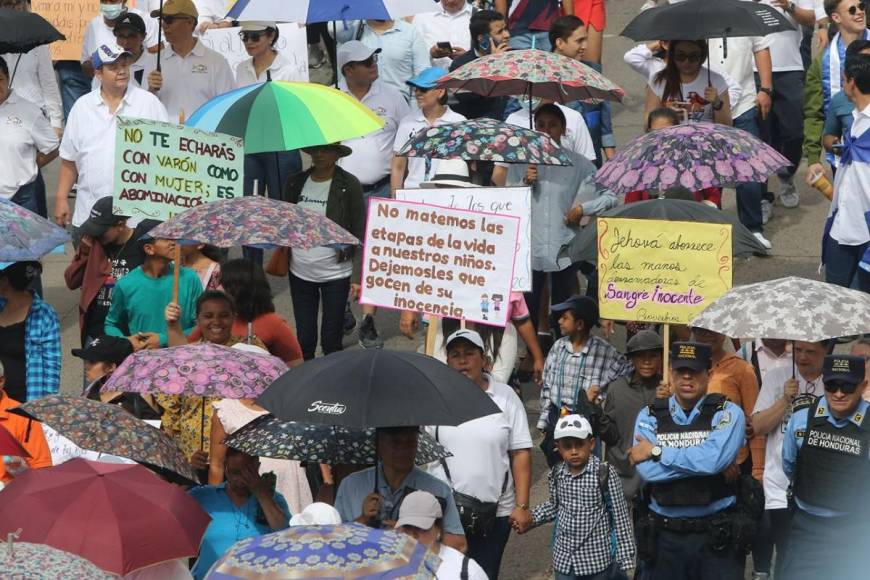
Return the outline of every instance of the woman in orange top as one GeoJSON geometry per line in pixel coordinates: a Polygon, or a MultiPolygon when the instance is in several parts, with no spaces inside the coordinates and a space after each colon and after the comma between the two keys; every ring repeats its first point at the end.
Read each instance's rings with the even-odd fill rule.
{"type": "Polygon", "coordinates": [[[20,403],[8,397],[5,392],[5,372],[0,362],[0,428],[4,428],[19,442],[30,457],[25,458],[9,456],[0,462],[0,489],[14,479],[15,475],[29,468],[34,469],[52,466],[51,454],[43,433],[41,424],[19,415],[7,412],[13,408],[18,407],[20,403]]]}

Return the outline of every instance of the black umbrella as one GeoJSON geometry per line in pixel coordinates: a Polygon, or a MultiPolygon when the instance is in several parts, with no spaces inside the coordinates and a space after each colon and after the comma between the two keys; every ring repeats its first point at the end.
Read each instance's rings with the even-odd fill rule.
{"type": "Polygon", "coordinates": [[[421,354],[383,349],[362,349],[335,353],[311,361],[281,376],[257,399],[257,403],[283,421],[293,421],[359,428],[435,425],[458,425],[470,420],[500,412],[499,408],[485,392],[465,376],[433,358],[421,354]]]}
{"type": "Polygon", "coordinates": [[[751,36],[764,36],[772,33],[793,30],[794,26],[777,10],[768,5],[740,0],[687,0],[679,3],[662,5],[643,11],[626,26],[621,35],[637,41],[672,40],[689,40],[751,36]]]}
{"type": "Polygon", "coordinates": [[[0,54],[9,53],[25,53],[39,46],[60,40],[64,40],[65,36],[39,14],[11,9],[0,8],[0,54]]]}
{"type": "MultiPolygon", "coordinates": [[[[652,199],[647,201],[625,204],[601,213],[597,217],[608,217],[710,223],[727,223],[732,225],[732,255],[737,256],[749,256],[755,254],[766,254],[767,250],[755,237],[752,233],[733,216],[714,207],[699,202],[676,199],[652,199]]],[[[573,262],[582,261],[597,263],[597,220],[593,218],[591,222],[580,230],[574,238],[561,250],[560,256],[569,256],[573,262]]]]}

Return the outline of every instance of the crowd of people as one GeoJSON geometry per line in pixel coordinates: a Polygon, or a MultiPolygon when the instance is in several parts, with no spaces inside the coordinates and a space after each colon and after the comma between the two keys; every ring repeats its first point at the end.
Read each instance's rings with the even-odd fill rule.
{"type": "MultiPolygon", "coordinates": [[[[444,75],[487,55],[532,48],[576,60],[604,73],[616,64],[603,62],[605,0],[439,0],[430,12],[399,20],[346,22],[308,26],[309,66],[336,65],[335,86],[382,118],[382,129],[355,139],[292,151],[244,156],[244,193],[282,200],[315,211],[364,240],[367,202],[407,188],[531,186],[531,292],[510,294],[506,328],[401,312],[399,332],[417,341],[422,323],[436,325],[434,356],[469,379],[491,398],[501,412],[456,426],[378,428],[376,467],[340,466],[252,456],[225,444],[226,437],[268,412],[254,400],[102,391],[107,379],[135,352],[206,342],[278,358],[290,369],[343,350],[346,336],[356,332],[360,348],[384,348],[375,307],[363,304],[357,320],[362,249],[322,247],[285,253],[294,325],[276,308],[261,248],[244,248],[239,259],[206,244],[183,245],[176,263],[176,242],[150,234],[160,222],[118,214],[112,202],[117,116],[181,122],[211,98],[255,82],[292,79],[291,63],[275,47],[280,28],[272,21],[231,21],[215,0],[103,0],[84,34],[80,61],[52,61],[48,47],[0,56],[0,196],[69,229],[75,251],[63,275],[68,290],[78,290],[78,344],[62,346],[83,361],[81,385],[61,385],[61,325],[57,312],[44,298],[39,261],[0,264],[0,423],[30,454],[0,461],[0,487],[31,469],[51,468],[53,431],[8,410],[60,391],[119,406],[139,419],[159,422],[200,478],[188,493],[212,517],[196,559],[161,569],[162,578],[201,578],[236,541],[297,525],[351,523],[402,530],[442,558],[437,578],[498,579],[510,536],[553,522],[552,569],[558,579],[738,579],[748,571],[754,579],[865,578],[869,428],[866,424],[870,343],[858,336],[846,355],[834,336],[817,343],[727,336],[709,329],[673,324],[666,344],[659,325],[628,323],[625,353],[619,351],[599,314],[596,266],[566,257],[560,250],[592,217],[618,205],[683,193],[638,191],[619,196],[595,181],[595,172],[617,152],[609,102],[558,102],[447,91],[437,83],[444,75]],[[573,164],[567,166],[471,162],[396,155],[419,130],[485,117],[536,130],[551,138],[573,164]],[[234,68],[199,38],[208,29],[236,26],[249,58],[234,68]],[[536,440],[550,471],[546,499],[532,506],[532,464],[536,440]],[[445,447],[450,456],[424,467],[414,464],[423,434],[445,447]],[[60,157],[53,211],[49,207],[42,171],[60,157]],[[541,404],[527,411],[531,389],[541,404]]],[[[865,139],[870,121],[870,39],[863,0],[763,0],[795,28],[766,36],[692,40],[661,38],[626,51],[623,61],[645,79],[645,102],[637,133],[697,122],[731,125],[763,139],[790,161],[772,183],[742,183],[736,186],[737,217],[763,247],[773,248],[763,232],[777,202],[786,211],[800,204],[795,177],[806,157],[806,183],[833,197],[821,246],[825,281],[870,292],[870,190],[865,139]]],[[[714,187],[688,193],[696,201],[721,208],[726,190],[714,187]]],[[[30,11],[29,0],[0,0],[0,7],[30,11]]],[[[669,3],[648,0],[639,10],[669,3]]]]}

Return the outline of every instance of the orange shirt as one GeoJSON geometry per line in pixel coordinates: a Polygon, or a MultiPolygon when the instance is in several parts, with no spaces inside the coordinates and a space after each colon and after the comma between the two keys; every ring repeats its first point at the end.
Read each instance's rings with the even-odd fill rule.
{"type": "MultiPolygon", "coordinates": [[[[718,363],[714,363],[709,379],[708,393],[716,393],[724,395],[728,400],[741,407],[748,421],[752,415],[759,392],[759,388],[754,370],[751,364],[731,353],[726,353],[718,363]]],[[[755,478],[760,481],[763,473],[766,436],[756,436],[749,440],[749,445],[742,448],[738,454],[737,463],[741,464],[748,458],[750,451],[752,456],[752,473],[755,478]]]]}
{"type": "MultiPolygon", "coordinates": [[[[31,457],[26,460],[30,468],[40,468],[52,466],[51,454],[42,430],[41,424],[16,414],[9,413],[7,409],[18,407],[20,403],[8,397],[4,391],[0,388],[0,424],[27,450],[31,457]]],[[[5,465],[0,460],[0,479],[4,484],[12,481],[13,477],[6,473],[5,465]]]]}

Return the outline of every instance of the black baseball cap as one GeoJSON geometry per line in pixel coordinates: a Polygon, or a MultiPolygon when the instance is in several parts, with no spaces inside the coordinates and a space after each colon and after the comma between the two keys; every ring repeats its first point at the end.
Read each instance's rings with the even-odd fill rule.
{"type": "Polygon", "coordinates": [[[696,342],[674,342],[671,347],[670,360],[670,365],[673,370],[676,370],[688,368],[696,372],[709,370],[711,365],[711,350],[710,346],[704,343],[696,342]]]}
{"type": "Polygon", "coordinates": [[[113,203],[113,199],[110,195],[99,199],[92,207],[88,219],[81,225],[81,231],[85,234],[97,239],[104,234],[119,221],[124,220],[130,217],[123,215],[114,212],[113,203]]]}
{"type": "Polygon", "coordinates": [[[119,364],[128,356],[133,353],[133,349],[132,345],[128,339],[107,335],[103,335],[92,340],[85,348],[73,349],[72,354],[77,357],[89,362],[105,362],[119,364]]]}
{"type": "Polygon", "coordinates": [[[117,34],[120,30],[127,29],[146,36],[146,26],[143,19],[137,14],[128,11],[117,19],[113,28],[113,32],[117,34]]]}
{"type": "Polygon", "coordinates": [[[590,327],[597,325],[599,321],[599,311],[597,303],[591,297],[578,294],[572,296],[566,301],[551,306],[551,312],[558,313],[570,310],[576,317],[581,319],[590,327]]]}
{"type": "Polygon", "coordinates": [[[835,355],[828,355],[824,358],[822,375],[824,384],[835,383],[845,383],[851,385],[858,385],[864,381],[865,377],[865,361],[863,357],[847,355],[833,354],[835,355]]]}

